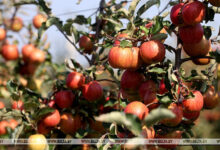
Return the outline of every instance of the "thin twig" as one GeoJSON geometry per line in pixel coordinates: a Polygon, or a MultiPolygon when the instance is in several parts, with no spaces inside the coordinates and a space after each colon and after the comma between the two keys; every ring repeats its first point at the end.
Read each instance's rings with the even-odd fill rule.
{"type": "Polygon", "coordinates": [[[58,29],[63,35],[74,47],[80,54],[84,56],[90,65],[91,65],[91,60],[87,57],[89,56],[84,55],[83,52],[80,51],[77,47],[74,42],[72,42],[64,32],[57,26],[58,29]]]}
{"type": "Polygon", "coordinates": [[[159,12],[157,16],[160,16],[161,14],[162,13],[168,8],[169,4],[172,0],[170,0],[164,8],[159,12]]]}

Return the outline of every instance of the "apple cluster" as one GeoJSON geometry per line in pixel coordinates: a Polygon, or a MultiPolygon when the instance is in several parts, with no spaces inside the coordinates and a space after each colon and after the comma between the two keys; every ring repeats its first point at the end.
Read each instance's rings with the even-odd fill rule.
{"type": "Polygon", "coordinates": [[[209,64],[210,60],[211,59],[205,58],[196,58],[197,57],[202,57],[208,55],[209,51],[211,51],[211,41],[207,39],[204,35],[204,31],[203,28],[200,23],[202,22],[204,18],[206,13],[205,14],[206,9],[203,3],[198,1],[192,1],[194,2],[184,3],[180,3],[174,6],[171,10],[170,17],[173,24],[179,26],[179,30],[178,35],[179,33],[179,38],[181,39],[183,44],[183,48],[187,55],[191,57],[195,57],[193,60],[194,63],[198,65],[205,65],[209,64]]]}

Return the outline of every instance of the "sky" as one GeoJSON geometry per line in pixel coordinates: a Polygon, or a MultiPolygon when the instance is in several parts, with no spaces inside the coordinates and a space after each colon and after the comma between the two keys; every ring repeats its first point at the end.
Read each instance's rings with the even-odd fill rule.
{"type": "MultiPolygon", "coordinates": [[[[100,0],[81,0],[81,4],[77,4],[78,0],[46,0],[51,3],[51,6],[53,15],[58,17],[62,20],[64,21],[69,18],[74,18],[76,15],[81,14],[88,16],[92,14],[99,6],[99,4],[100,0]],[[89,8],[89,11],[81,11],[84,10],[88,10],[89,8]]],[[[56,28],[57,27],[51,27],[45,34],[49,35],[48,36],[48,40],[51,44],[50,52],[52,53],[53,59],[56,62],[63,62],[65,58],[74,58],[82,64],[86,66],[87,66],[87,63],[83,56],[80,56],[56,28]]],[[[20,10],[18,15],[22,16],[23,17],[26,24],[31,22],[33,17],[37,13],[37,9],[35,6],[31,5],[24,5],[20,10]]],[[[161,0],[161,3],[160,7],[154,6],[149,9],[141,16],[144,18],[151,18],[158,14],[159,11],[162,10],[169,1],[170,0],[161,0]]],[[[215,30],[213,32],[213,37],[217,35],[219,26],[220,26],[220,15],[219,14],[215,15],[215,22],[211,22],[207,24],[213,26],[215,30]]],[[[173,36],[168,38],[165,42],[165,43],[170,45],[174,47],[176,47],[176,40],[175,36],[173,36]]],[[[149,0],[141,0],[141,1],[137,7],[137,10],[141,6],[149,0]]],[[[167,53],[167,55],[170,59],[174,57],[172,54],[167,53]]],[[[79,29],[86,30],[86,28],[78,26],[76,27],[79,29]]],[[[169,16],[167,16],[166,20],[170,20],[169,16]]],[[[169,8],[168,11],[172,8],[169,8]]],[[[25,43],[25,41],[22,42],[25,43]]]]}

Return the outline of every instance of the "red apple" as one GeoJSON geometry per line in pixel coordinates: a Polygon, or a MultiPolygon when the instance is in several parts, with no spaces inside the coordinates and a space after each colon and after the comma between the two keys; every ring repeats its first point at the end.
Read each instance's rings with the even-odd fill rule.
{"type": "Polygon", "coordinates": [[[85,78],[83,74],[76,72],[72,72],[70,73],[69,73],[66,79],[66,83],[67,87],[68,87],[72,89],[80,89],[82,87],[85,82],[85,78]]]}
{"type": "Polygon", "coordinates": [[[13,31],[17,32],[21,30],[23,26],[23,21],[20,17],[16,17],[12,20],[11,20],[10,24],[12,24],[10,26],[12,31],[13,31]]]}
{"type": "Polygon", "coordinates": [[[203,30],[203,26],[202,28],[201,24],[197,23],[199,24],[197,24],[193,26],[187,26],[179,27],[179,35],[180,39],[184,42],[182,43],[189,44],[194,44],[200,42],[202,40],[204,31],[203,30]]]}
{"type": "Polygon", "coordinates": [[[3,45],[2,48],[2,56],[7,60],[14,60],[18,59],[19,55],[19,54],[18,50],[17,45],[12,45],[6,44],[8,45],[3,45]]]}
{"type": "Polygon", "coordinates": [[[162,62],[165,56],[165,49],[164,45],[160,42],[155,40],[150,40],[152,41],[145,42],[141,45],[140,50],[140,54],[142,59],[146,64],[150,64],[160,62],[162,62]]]}
{"type": "Polygon", "coordinates": [[[32,19],[33,24],[35,27],[35,28],[39,29],[42,25],[43,22],[46,22],[47,18],[45,15],[41,14],[36,14],[38,15],[34,16],[33,21],[32,19]]]}
{"type": "Polygon", "coordinates": [[[55,101],[58,107],[63,108],[67,108],[72,106],[70,105],[72,105],[75,98],[75,95],[70,91],[66,91],[62,90],[58,92],[57,92],[54,97],[55,97],[55,101]]]}
{"type": "Polygon", "coordinates": [[[32,44],[26,44],[28,45],[24,45],[22,49],[22,54],[24,61],[29,61],[30,57],[30,56],[33,52],[35,50],[35,46],[32,44]]]}
{"type": "Polygon", "coordinates": [[[122,89],[128,92],[131,91],[137,91],[141,85],[145,78],[143,74],[139,73],[140,72],[126,70],[123,74],[121,80],[120,85],[122,89]]]}
{"type": "Polygon", "coordinates": [[[1,28],[0,29],[0,41],[4,40],[6,37],[6,33],[5,29],[1,28]]]}
{"type": "Polygon", "coordinates": [[[135,115],[141,120],[142,120],[148,115],[148,111],[149,111],[147,107],[141,102],[138,101],[134,101],[130,103],[125,107],[124,112],[127,114],[131,114],[135,115]]]}
{"type": "Polygon", "coordinates": [[[203,96],[204,100],[204,108],[208,108],[210,109],[214,108],[218,105],[219,101],[219,95],[215,90],[214,86],[210,86],[204,94],[203,96]]]}
{"type": "Polygon", "coordinates": [[[0,101],[0,109],[3,109],[5,107],[4,103],[0,101]]]}
{"type": "Polygon", "coordinates": [[[195,2],[191,2],[184,5],[182,9],[182,17],[184,21],[184,24],[190,25],[194,25],[201,22],[204,19],[205,15],[205,7],[203,3],[198,1],[193,1],[195,2]]]}
{"type": "Polygon", "coordinates": [[[100,99],[103,95],[103,90],[101,85],[96,81],[93,81],[89,82],[90,83],[84,85],[83,88],[82,92],[85,99],[89,101],[94,101],[100,99]]]}
{"type": "Polygon", "coordinates": [[[85,36],[85,35],[81,37],[80,36],[79,44],[80,48],[82,48],[83,49],[85,53],[91,54],[92,51],[94,47],[94,45],[91,39],[92,38],[94,38],[94,35],[90,34],[91,35],[85,36]]]}
{"type": "Polygon", "coordinates": [[[171,20],[173,24],[178,25],[183,23],[181,14],[181,10],[184,5],[184,3],[181,3],[174,5],[171,10],[170,15],[171,20]]]}
{"type": "Polygon", "coordinates": [[[50,127],[54,127],[58,125],[60,121],[60,114],[58,110],[56,109],[55,111],[49,114],[45,117],[44,116],[43,122],[45,126],[50,127]]]}
{"type": "Polygon", "coordinates": [[[204,103],[202,94],[198,91],[194,91],[192,92],[194,96],[195,97],[183,100],[183,102],[184,110],[189,112],[200,111],[203,107],[203,105],[204,103]]]}
{"type": "Polygon", "coordinates": [[[23,110],[24,108],[24,102],[20,100],[18,101],[13,101],[12,105],[12,109],[23,110]]]}
{"type": "Polygon", "coordinates": [[[164,125],[174,127],[172,126],[177,126],[182,120],[183,115],[183,111],[182,106],[180,106],[175,103],[171,103],[168,107],[168,109],[172,111],[175,115],[175,118],[171,119],[165,119],[161,121],[164,125]]]}

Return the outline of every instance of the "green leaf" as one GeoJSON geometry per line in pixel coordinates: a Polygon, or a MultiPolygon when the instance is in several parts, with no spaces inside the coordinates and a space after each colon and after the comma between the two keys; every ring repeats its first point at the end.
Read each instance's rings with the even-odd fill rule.
{"type": "Polygon", "coordinates": [[[149,127],[153,125],[161,120],[166,119],[170,119],[175,118],[175,114],[171,111],[165,108],[158,108],[153,110],[152,110],[144,120],[145,124],[149,127]]]}
{"type": "Polygon", "coordinates": [[[168,36],[167,34],[163,33],[159,33],[157,34],[152,36],[151,39],[152,40],[157,40],[161,41],[166,39],[168,36]]]}
{"type": "Polygon", "coordinates": [[[13,110],[2,114],[0,114],[0,117],[3,117],[5,119],[9,119],[13,117],[23,117],[23,115],[22,115],[20,110],[13,110]]]}
{"type": "Polygon", "coordinates": [[[206,12],[205,17],[204,19],[206,23],[209,21],[214,21],[215,13],[215,12],[212,7],[206,7],[206,9],[205,14],[206,12]]]}
{"type": "Polygon", "coordinates": [[[144,26],[140,26],[140,29],[145,32],[145,35],[148,35],[150,30],[144,26]]]}
{"type": "Polygon", "coordinates": [[[51,145],[50,143],[49,148],[49,150],[54,150],[56,147],[56,145],[51,145]]]}
{"type": "Polygon", "coordinates": [[[167,72],[164,70],[164,69],[155,67],[147,71],[152,73],[163,74],[167,72]]]}
{"type": "Polygon", "coordinates": [[[157,22],[153,25],[153,26],[150,31],[152,31],[150,33],[154,35],[155,34],[156,34],[162,30],[163,26],[163,18],[159,16],[157,16],[155,21],[157,22]]]}
{"type": "Polygon", "coordinates": [[[206,146],[198,145],[192,145],[193,150],[206,150],[206,146]]]}
{"type": "Polygon", "coordinates": [[[105,67],[109,72],[111,75],[112,76],[114,76],[114,70],[107,64],[106,63],[105,67]]]}
{"type": "Polygon", "coordinates": [[[132,47],[133,46],[131,41],[127,40],[122,40],[120,43],[120,47],[124,48],[128,47],[132,47]]]}
{"type": "Polygon", "coordinates": [[[136,7],[140,1],[141,0],[133,0],[130,5],[128,10],[131,17],[132,15],[133,17],[136,7]]]}
{"type": "Polygon", "coordinates": [[[212,30],[210,26],[203,26],[204,32],[204,36],[205,34],[206,39],[210,39],[210,38],[212,34],[212,30]]]}
{"type": "Polygon", "coordinates": [[[24,105],[25,110],[34,110],[38,108],[39,106],[39,104],[33,101],[28,101],[30,102],[25,102],[24,105]]]}
{"type": "Polygon", "coordinates": [[[154,5],[158,4],[159,6],[160,4],[160,0],[148,0],[145,4],[141,6],[139,10],[137,12],[137,16],[140,16],[151,7],[154,5]]]}
{"type": "Polygon", "coordinates": [[[104,114],[94,118],[98,121],[110,123],[115,123],[119,125],[123,125],[129,129],[134,135],[140,135],[142,129],[141,126],[140,120],[135,116],[130,114],[126,114],[122,112],[113,112],[105,114],[104,114]]]}
{"type": "Polygon", "coordinates": [[[76,133],[76,135],[75,133],[76,138],[81,138],[85,137],[88,133],[88,130],[79,129],[76,133]]]}
{"type": "Polygon", "coordinates": [[[9,80],[11,81],[8,81],[6,86],[8,91],[11,93],[13,93],[17,91],[18,87],[17,82],[16,84],[13,80],[9,80]]]}
{"type": "Polygon", "coordinates": [[[164,104],[168,104],[171,103],[173,98],[169,95],[163,96],[157,95],[157,97],[160,103],[164,104]]]}
{"type": "Polygon", "coordinates": [[[41,9],[47,14],[51,14],[51,10],[48,6],[46,2],[43,0],[38,0],[38,3],[41,9]]]}
{"type": "Polygon", "coordinates": [[[24,126],[22,123],[21,125],[15,128],[11,138],[14,139],[18,139],[21,133],[23,132],[24,126]]]}
{"type": "Polygon", "coordinates": [[[84,17],[86,16],[81,15],[77,15],[79,16],[75,16],[77,17],[73,20],[75,24],[76,23],[81,25],[85,24],[89,24],[90,23],[88,19],[86,18],[84,17]]]}
{"type": "Polygon", "coordinates": [[[54,112],[55,110],[55,109],[50,107],[47,107],[43,108],[37,111],[33,117],[33,118],[37,120],[41,119],[50,113],[54,112]]]}
{"type": "Polygon", "coordinates": [[[220,49],[215,50],[217,51],[213,51],[209,53],[211,57],[215,58],[216,62],[219,63],[220,63],[220,49]]]}
{"type": "Polygon", "coordinates": [[[121,21],[120,20],[116,20],[112,18],[103,18],[103,20],[107,20],[108,21],[117,27],[118,27],[119,31],[123,26],[123,25],[121,21]]]}

